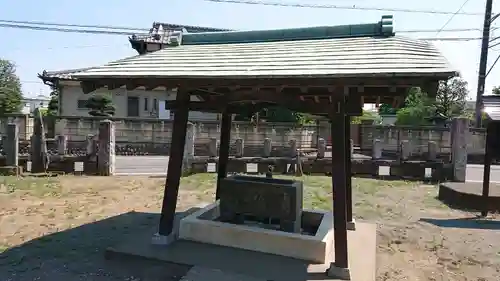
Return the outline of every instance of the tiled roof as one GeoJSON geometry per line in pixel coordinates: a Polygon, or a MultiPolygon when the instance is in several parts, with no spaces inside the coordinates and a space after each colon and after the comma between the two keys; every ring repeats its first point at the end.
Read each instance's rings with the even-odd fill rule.
{"type": "Polygon", "coordinates": [[[250,78],[255,77],[262,78],[285,77],[341,77],[356,76],[361,77],[402,75],[400,76],[418,75],[423,76],[430,75],[442,78],[455,75],[456,72],[438,50],[430,43],[402,37],[364,37],[344,38],[265,42],[258,43],[183,45],[167,48],[151,53],[114,62],[77,73],[73,76],[81,78],[130,78],[147,77],[180,78],[250,78]]]}
{"type": "Polygon", "coordinates": [[[500,95],[484,95],[482,98],[483,103],[484,107],[484,111],[488,116],[490,118],[495,121],[500,121],[500,95]]]}
{"type": "Polygon", "coordinates": [[[45,70],[40,74],[38,74],[38,77],[43,80],[59,79],[62,80],[78,80],[72,76],[75,74],[91,69],[91,67],[86,67],[88,68],[73,69],[58,71],[45,71],[45,70]]]}

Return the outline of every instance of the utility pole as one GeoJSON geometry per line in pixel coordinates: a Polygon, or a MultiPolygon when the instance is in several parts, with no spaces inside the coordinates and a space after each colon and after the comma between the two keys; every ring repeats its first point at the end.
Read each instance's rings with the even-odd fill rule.
{"type": "Polygon", "coordinates": [[[488,52],[490,36],[490,32],[493,0],[486,0],[486,6],[483,30],[482,43],[481,50],[480,63],[478,77],[477,91],[475,111],[475,127],[481,127],[482,115],[482,95],[484,94],[485,88],[486,73],[487,67],[488,52]]]}

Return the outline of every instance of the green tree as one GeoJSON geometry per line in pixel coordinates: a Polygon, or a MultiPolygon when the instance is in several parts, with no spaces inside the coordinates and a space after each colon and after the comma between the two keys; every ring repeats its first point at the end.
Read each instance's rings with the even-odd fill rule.
{"type": "Polygon", "coordinates": [[[449,119],[455,116],[463,115],[465,111],[466,99],[468,94],[467,83],[466,81],[460,78],[453,78],[446,81],[442,81],[439,83],[438,90],[436,96],[436,100],[435,104],[436,108],[436,114],[441,115],[449,119]]]}
{"type": "Polygon", "coordinates": [[[376,114],[377,113],[371,111],[363,110],[363,115],[361,116],[356,116],[352,117],[351,122],[351,124],[360,124],[365,120],[371,120],[375,123],[373,124],[380,124],[382,120],[381,120],[380,116],[376,114]]]}
{"type": "Polygon", "coordinates": [[[500,86],[495,86],[494,88],[493,86],[492,93],[494,95],[500,95],[500,86]]]}
{"type": "Polygon", "coordinates": [[[110,117],[114,115],[115,113],[115,108],[109,95],[102,95],[98,94],[96,95],[92,95],[87,101],[86,106],[89,110],[89,115],[94,116],[110,117]]]}
{"type": "Polygon", "coordinates": [[[9,113],[15,113],[20,111],[23,96],[22,98],[21,84],[19,79],[15,72],[16,72],[15,65],[11,62],[7,60],[0,59],[0,116],[9,113]]]}
{"type": "Polygon", "coordinates": [[[397,116],[396,125],[429,125],[431,117],[435,116],[436,112],[436,108],[435,103],[432,99],[428,98],[426,93],[422,92],[420,88],[411,88],[405,102],[405,107],[398,110],[396,116],[397,116]]]}
{"type": "Polygon", "coordinates": [[[384,103],[379,106],[378,111],[379,115],[395,115],[397,111],[396,109],[392,107],[392,105],[384,103]]]}
{"type": "Polygon", "coordinates": [[[58,87],[54,85],[50,85],[51,91],[50,96],[50,100],[48,105],[47,114],[49,116],[57,116],[59,112],[59,91],[58,87]]]}

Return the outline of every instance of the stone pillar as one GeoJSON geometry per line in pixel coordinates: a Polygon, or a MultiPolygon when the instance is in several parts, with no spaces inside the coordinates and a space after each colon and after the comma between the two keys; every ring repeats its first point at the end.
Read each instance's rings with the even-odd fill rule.
{"type": "Polygon", "coordinates": [[[31,173],[40,173],[45,172],[48,165],[48,159],[46,143],[45,138],[45,132],[43,124],[43,120],[41,114],[39,110],[35,110],[34,115],[34,120],[33,133],[31,141],[31,173]]]}
{"type": "Polygon", "coordinates": [[[5,143],[4,141],[4,148],[6,155],[6,166],[18,167],[19,151],[19,136],[18,125],[14,123],[9,123],[7,126],[7,133],[6,131],[7,138],[5,143]]]}
{"type": "Polygon", "coordinates": [[[209,143],[209,156],[212,157],[216,157],[218,156],[217,149],[217,139],[215,137],[211,137],[209,143]]]}
{"type": "Polygon", "coordinates": [[[59,156],[60,155],[65,155],[67,151],[67,137],[64,135],[58,135],[56,138],[57,142],[57,147],[59,156]]]}
{"type": "Polygon", "coordinates": [[[411,154],[411,144],[409,140],[402,140],[400,144],[400,158],[403,162],[404,161],[408,160],[411,154]]]}
{"type": "Polygon", "coordinates": [[[373,140],[372,153],[372,159],[378,159],[382,158],[382,143],[380,139],[375,139],[373,140]]]}
{"type": "Polygon", "coordinates": [[[183,175],[189,174],[191,171],[192,164],[194,159],[195,151],[195,143],[196,127],[193,123],[188,122],[186,130],[185,144],[184,149],[183,162],[182,171],[183,175]]]}
{"type": "Polygon", "coordinates": [[[98,143],[94,136],[95,135],[90,134],[88,135],[87,135],[85,140],[86,154],[86,159],[83,165],[84,174],[88,175],[92,175],[96,174],[97,170],[97,150],[98,143]]]}
{"type": "Polygon", "coordinates": [[[465,182],[466,176],[467,154],[467,141],[469,133],[469,119],[460,117],[458,118],[454,118],[452,122],[450,138],[451,138],[451,155],[453,171],[453,180],[460,182],[465,182]]]}
{"type": "Polygon", "coordinates": [[[293,139],[289,141],[290,149],[290,157],[296,157],[298,153],[296,152],[298,152],[298,148],[297,141],[296,139],[293,139]]]}
{"type": "Polygon", "coordinates": [[[99,125],[99,137],[98,162],[98,174],[104,176],[110,176],[114,175],[115,171],[115,124],[110,120],[102,120],[99,125]]]}
{"type": "Polygon", "coordinates": [[[242,138],[238,138],[235,140],[236,156],[237,157],[243,157],[244,153],[244,140],[242,138]]]}
{"type": "Polygon", "coordinates": [[[318,141],[318,147],[317,158],[321,158],[320,159],[325,157],[326,147],[326,142],[324,138],[319,138],[318,141]]]}
{"type": "Polygon", "coordinates": [[[263,157],[270,157],[271,155],[272,147],[272,143],[270,138],[266,138],[264,139],[263,152],[263,157]]]}
{"type": "Polygon", "coordinates": [[[438,146],[436,142],[434,141],[429,141],[428,144],[428,160],[431,161],[436,161],[437,159],[437,154],[438,146]]]}

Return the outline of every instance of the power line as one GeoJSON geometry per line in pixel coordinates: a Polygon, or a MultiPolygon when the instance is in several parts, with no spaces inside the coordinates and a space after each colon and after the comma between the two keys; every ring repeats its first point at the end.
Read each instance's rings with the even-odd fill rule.
{"type": "Polygon", "coordinates": [[[33,25],[56,26],[74,27],[83,28],[95,28],[104,29],[119,30],[142,31],[149,31],[149,28],[145,28],[125,27],[120,26],[98,25],[81,25],[77,24],[57,23],[52,22],[36,21],[28,21],[8,20],[0,19],[1,24],[2,23],[18,24],[29,25],[33,25]]]}
{"type": "Polygon", "coordinates": [[[486,78],[489,74],[493,69],[496,64],[499,60],[500,59],[500,55],[498,55],[496,59],[493,64],[492,64],[490,68],[487,72],[485,76],[486,78]]]}
{"type": "MultiPolygon", "coordinates": [[[[0,27],[11,28],[26,29],[42,31],[51,31],[56,32],[75,33],[97,34],[106,35],[131,35],[127,32],[113,31],[98,30],[86,29],[65,28],[53,27],[45,27],[25,25],[3,24],[0,23],[0,27]]],[[[482,38],[458,37],[452,38],[416,38],[422,40],[455,41],[459,41],[478,40],[482,38]]],[[[399,31],[396,33],[427,33],[439,31],[436,29],[428,29],[426,30],[405,30],[399,31]]],[[[442,30],[442,32],[458,32],[475,31],[479,31],[479,29],[468,28],[470,29],[456,29],[442,30]]],[[[142,35],[146,36],[150,35],[149,33],[137,34],[134,35],[142,35]]]]}
{"type": "MultiPolygon", "coordinates": [[[[49,27],[38,26],[26,25],[8,24],[4,24],[0,23],[0,27],[10,28],[27,29],[43,31],[51,31],[71,33],[81,33],[94,34],[117,35],[131,35],[130,32],[103,30],[80,29],[71,28],[49,27]]],[[[149,35],[149,33],[141,33],[143,34],[133,33],[136,35],[149,35]]]]}
{"type": "Polygon", "coordinates": [[[209,2],[227,3],[240,4],[260,5],[271,6],[291,7],[306,8],[314,8],[331,9],[352,10],[375,11],[399,12],[412,13],[437,14],[448,15],[459,14],[457,15],[480,16],[484,15],[483,13],[473,12],[458,12],[429,10],[406,9],[402,8],[390,8],[368,7],[363,7],[355,5],[349,6],[342,5],[320,4],[308,4],[296,3],[274,2],[269,1],[249,0],[203,0],[209,2]]]}
{"type": "Polygon", "coordinates": [[[477,28],[463,28],[461,29],[431,29],[411,30],[399,30],[395,32],[398,33],[426,33],[443,32],[460,32],[477,31],[481,31],[481,29],[477,28]]]}
{"type": "Polygon", "coordinates": [[[451,16],[439,30],[436,34],[437,36],[452,20],[462,9],[469,1],[470,0],[466,0],[455,13],[451,15],[451,16]]]}
{"type": "MultiPolygon", "coordinates": [[[[130,44],[120,44],[116,45],[85,45],[69,46],[65,46],[51,47],[43,48],[42,49],[46,50],[51,50],[70,49],[74,49],[93,48],[106,48],[111,47],[116,48],[114,47],[130,46],[130,44]]],[[[30,49],[24,48],[14,48],[13,51],[25,51],[30,49]]],[[[42,48],[37,47],[35,48],[38,50],[40,50],[42,48]]]]}

